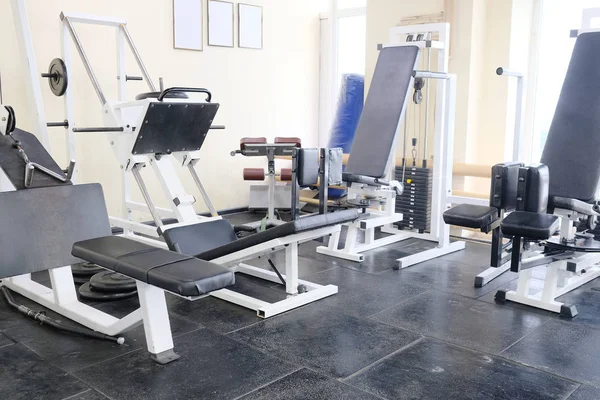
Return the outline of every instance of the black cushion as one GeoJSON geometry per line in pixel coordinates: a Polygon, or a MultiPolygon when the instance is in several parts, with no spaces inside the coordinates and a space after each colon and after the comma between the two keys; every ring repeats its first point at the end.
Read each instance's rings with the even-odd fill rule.
{"type": "Polygon", "coordinates": [[[167,250],[162,249],[125,238],[116,236],[108,236],[74,243],[72,251],[73,256],[77,257],[138,280],[183,296],[200,296],[236,283],[234,273],[226,267],[167,250]]]}
{"type": "Polygon", "coordinates": [[[556,209],[556,208],[574,211],[582,214],[589,215],[595,215],[598,213],[596,204],[590,204],[576,199],[557,196],[554,196],[549,199],[549,205],[551,209],[556,209]]]}
{"type": "Polygon", "coordinates": [[[506,235],[511,236],[515,236],[540,240],[545,240],[551,237],[559,228],[559,218],[554,215],[542,213],[538,213],[523,211],[515,211],[503,219],[501,223],[502,232],[506,235]]]}
{"type": "Polygon", "coordinates": [[[379,186],[383,184],[387,184],[389,183],[378,178],[362,175],[360,175],[344,172],[342,174],[342,180],[347,183],[358,183],[370,185],[375,186],[379,186]]]}
{"type": "Polygon", "coordinates": [[[211,260],[279,238],[303,232],[340,224],[356,220],[359,215],[357,210],[351,209],[320,215],[313,215],[302,217],[297,220],[289,222],[237,240],[232,226],[224,220],[220,220],[173,228],[165,231],[163,236],[170,249],[192,255],[203,260],[211,260]],[[228,242],[219,244],[210,249],[206,249],[206,243],[216,243],[223,242],[230,238],[228,242]]]}
{"type": "Polygon", "coordinates": [[[498,208],[491,207],[465,204],[461,204],[444,211],[443,218],[446,224],[469,228],[482,229],[490,225],[498,219],[498,208]]]}

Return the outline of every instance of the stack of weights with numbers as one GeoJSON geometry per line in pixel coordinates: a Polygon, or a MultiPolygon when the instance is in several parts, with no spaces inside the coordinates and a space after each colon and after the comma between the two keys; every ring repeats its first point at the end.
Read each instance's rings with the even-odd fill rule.
{"type": "MultiPolygon", "coordinates": [[[[404,190],[402,195],[396,197],[396,212],[403,214],[403,220],[397,223],[398,228],[402,229],[417,230],[421,233],[429,231],[431,220],[431,209],[432,187],[432,169],[406,166],[404,173],[404,190]]],[[[402,181],[403,171],[403,166],[397,166],[395,170],[396,180],[402,181]]]]}

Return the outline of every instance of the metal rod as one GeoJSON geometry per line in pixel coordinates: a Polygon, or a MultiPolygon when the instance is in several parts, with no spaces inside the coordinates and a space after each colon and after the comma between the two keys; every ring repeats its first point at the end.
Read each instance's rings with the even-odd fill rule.
{"type": "Polygon", "coordinates": [[[61,122],[49,122],[46,124],[48,128],[49,127],[61,127],[68,128],[69,124],[68,125],[68,120],[65,120],[61,122]]]}
{"type": "Polygon", "coordinates": [[[87,128],[73,128],[72,131],[76,133],[84,133],[103,132],[123,132],[125,128],[121,127],[89,127],[87,128]]]}
{"type": "Polygon", "coordinates": [[[450,78],[449,74],[447,73],[440,72],[426,71],[413,71],[413,77],[417,78],[432,79],[439,79],[446,80],[450,78]]]}
{"type": "Polygon", "coordinates": [[[163,77],[159,77],[159,84],[160,92],[164,91],[164,82],[163,77]]]}
{"type": "Polygon", "coordinates": [[[523,74],[517,71],[512,70],[501,67],[498,67],[496,71],[497,75],[505,76],[522,77],[523,77],[523,74]]]}
{"type": "Polygon", "coordinates": [[[33,175],[34,173],[35,167],[29,163],[28,163],[25,168],[24,186],[28,188],[29,186],[30,188],[33,179],[33,175]]]}
{"type": "Polygon", "coordinates": [[[297,174],[298,168],[298,149],[294,148],[292,155],[292,181],[291,186],[292,184],[291,193],[291,220],[293,221],[297,219],[298,213],[298,178],[297,174]]]}
{"type": "Polygon", "coordinates": [[[327,214],[328,191],[329,169],[329,149],[323,147],[320,152],[320,158],[319,173],[320,177],[319,194],[319,214],[327,214]]]}
{"type": "Polygon", "coordinates": [[[211,125],[210,129],[213,130],[223,130],[227,128],[223,125],[211,125]]]}
{"type": "MultiPolygon", "coordinates": [[[[431,85],[427,82],[426,87],[425,116],[425,118],[424,145],[423,143],[424,148],[422,166],[423,168],[427,168],[427,161],[428,153],[427,155],[428,145],[428,140],[429,120],[428,116],[429,112],[430,88],[431,85]]],[[[431,48],[428,48],[427,51],[428,56],[427,67],[428,70],[431,70],[431,48]]]]}
{"type": "Polygon", "coordinates": [[[133,53],[137,63],[149,87],[152,92],[156,92],[157,91],[147,70],[136,47],[135,46],[126,26],[124,24],[120,26],[124,33],[127,42],[130,48],[133,53]]]}
{"type": "Polygon", "coordinates": [[[126,75],[125,77],[126,81],[142,81],[143,79],[144,78],[140,76],[136,76],[126,75]]]}
{"type": "Polygon", "coordinates": [[[94,73],[79,38],[72,25],[68,17],[67,17],[61,12],[60,17],[61,19],[66,26],[72,38],[76,48],[81,58],[87,73],[97,94],[100,101],[103,106],[106,104],[106,99],[103,93],[95,74],[94,73]]]}
{"type": "Polygon", "coordinates": [[[69,166],[67,168],[66,176],[67,180],[71,180],[72,177],[75,169],[75,160],[70,160],[69,166]]]}
{"type": "Polygon", "coordinates": [[[162,227],[163,225],[162,221],[159,216],[155,206],[150,196],[139,170],[144,164],[137,164],[133,166],[131,171],[136,181],[148,208],[149,211],[157,227],[162,227]]]}
{"type": "Polygon", "coordinates": [[[198,188],[202,196],[204,201],[208,208],[211,216],[216,217],[218,216],[218,213],[211,201],[206,190],[203,185],[195,169],[195,165],[198,160],[196,159],[188,164],[188,168],[196,185],[198,188]]]}

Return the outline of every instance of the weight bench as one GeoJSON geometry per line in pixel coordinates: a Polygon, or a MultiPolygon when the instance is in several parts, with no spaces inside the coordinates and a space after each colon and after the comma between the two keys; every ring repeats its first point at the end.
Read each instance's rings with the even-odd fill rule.
{"type": "Polygon", "coordinates": [[[309,215],[243,238],[238,238],[232,226],[225,219],[187,225],[177,224],[165,226],[162,234],[169,248],[174,251],[227,267],[236,272],[243,273],[285,285],[288,298],[271,304],[227,289],[212,291],[209,295],[255,310],[259,317],[267,318],[337,293],[337,287],[333,285],[320,285],[298,279],[298,244],[328,235],[339,233],[342,224],[352,222],[359,217],[358,210],[351,209],[325,214],[309,215]],[[285,252],[285,274],[281,274],[276,268],[271,271],[245,264],[244,261],[268,254],[283,249],[285,252]]]}
{"type": "MultiPolygon", "coordinates": [[[[340,249],[340,237],[337,233],[330,240],[328,246],[321,246],[316,249],[318,253],[358,262],[365,260],[362,252],[415,237],[438,242],[437,235],[416,234],[396,229],[393,224],[403,220],[402,214],[395,212],[397,196],[403,193],[403,184],[390,179],[396,146],[401,124],[414,82],[413,73],[418,62],[420,51],[417,45],[402,45],[381,48],[372,81],[357,128],[345,171],[342,179],[348,187],[347,203],[367,210],[368,217],[348,225],[344,246],[340,249]],[[379,229],[388,235],[375,239],[375,231],[379,229]],[[357,242],[359,231],[364,231],[364,242],[357,242]]],[[[452,242],[397,260],[397,264],[402,268],[464,248],[464,242],[452,242]]]]}
{"type": "Polygon", "coordinates": [[[489,206],[483,206],[467,204],[461,204],[444,211],[443,218],[445,224],[479,230],[484,233],[492,232],[492,245],[490,267],[475,277],[474,287],[482,287],[510,269],[510,254],[511,242],[504,244],[500,222],[503,220],[505,213],[516,210],[517,198],[518,173],[523,164],[518,162],[510,162],[494,165],[491,172],[490,199],[489,206]]]}

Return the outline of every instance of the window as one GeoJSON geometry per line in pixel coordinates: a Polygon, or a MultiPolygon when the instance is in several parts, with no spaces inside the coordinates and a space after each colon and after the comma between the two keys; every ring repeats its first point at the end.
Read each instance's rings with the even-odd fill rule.
{"type": "MultiPolygon", "coordinates": [[[[576,39],[570,37],[570,31],[581,27],[582,17],[584,9],[599,5],[598,0],[571,0],[567,1],[543,1],[538,67],[537,68],[533,130],[532,160],[539,160],[542,153],[570,59],[576,39]]],[[[592,22],[593,27],[600,28],[600,18],[594,18],[592,22]]]]}

